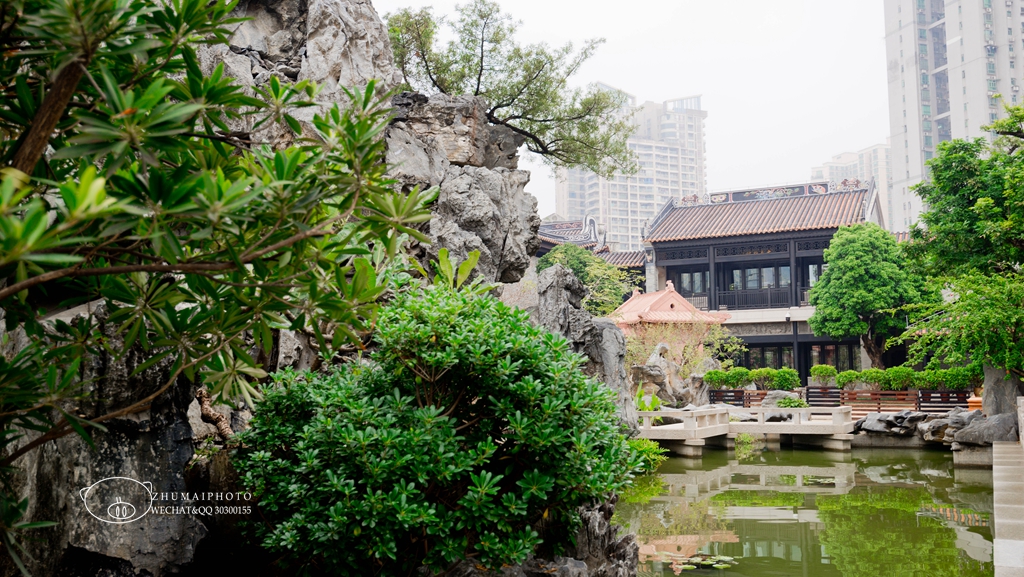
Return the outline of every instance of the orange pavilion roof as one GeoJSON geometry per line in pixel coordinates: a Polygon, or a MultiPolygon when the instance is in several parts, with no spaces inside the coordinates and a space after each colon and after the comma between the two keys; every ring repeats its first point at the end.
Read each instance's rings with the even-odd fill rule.
{"type": "Polygon", "coordinates": [[[725,313],[711,313],[698,310],[690,302],[675,291],[673,283],[669,280],[666,289],[652,293],[642,294],[638,291],[634,291],[633,295],[609,316],[620,326],[626,326],[644,322],[649,323],[721,323],[728,319],[729,315],[725,313]]]}

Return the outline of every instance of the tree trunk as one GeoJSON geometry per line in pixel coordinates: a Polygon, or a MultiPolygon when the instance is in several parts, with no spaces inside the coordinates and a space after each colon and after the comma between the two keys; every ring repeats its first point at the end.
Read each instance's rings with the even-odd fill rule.
{"type": "Polygon", "coordinates": [[[875,342],[875,340],[869,335],[861,335],[861,342],[872,363],[872,368],[885,369],[884,363],[882,357],[884,351],[883,346],[875,342]]]}
{"type": "Polygon", "coordinates": [[[28,175],[32,174],[36,165],[43,154],[56,127],[68,104],[73,96],[84,73],[83,65],[77,60],[69,63],[59,72],[55,81],[48,91],[29,128],[26,136],[17,151],[12,162],[13,167],[28,175]]]}

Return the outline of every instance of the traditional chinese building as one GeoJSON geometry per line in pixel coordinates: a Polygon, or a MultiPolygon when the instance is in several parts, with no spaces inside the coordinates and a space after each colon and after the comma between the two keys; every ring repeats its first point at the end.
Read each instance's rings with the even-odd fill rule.
{"type": "Polygon", "coordinates": [[[540,257],[562,244],[574,244],[587,249],[611,264],[622,269],[633,270],[642,275],[646,265],[645,251],[612,251],[606,241],[606,233],[603,227],[599,225],[594,217],[589,216],[581,220],[563,220],[557,215],[551,215],[543,221],[538,232],[541,243],[536,256],[540,257]]]}
{"type": "Polygon", "coordinates": [[[842,370],[866,368],[870,362],[862,355],[857,338],[839,342],[813,335],[807,322],[815,310],[808,304],[808,294],[826,268],[822,254],[839,227],[871,221],[884,226],[880,202],[874,183],[853,180],[840,183],[820,182],[774,188],[715,193],[703,204],[667,203],[650,224],[645,235],[647,292],[663,290],[671,280],[676,290],[698,309],[730,312],[724,326],[745,341],[749,350],[736,363],[748,367],[796,368],[805,379],[811,366],[825,363],[842,370]]]}

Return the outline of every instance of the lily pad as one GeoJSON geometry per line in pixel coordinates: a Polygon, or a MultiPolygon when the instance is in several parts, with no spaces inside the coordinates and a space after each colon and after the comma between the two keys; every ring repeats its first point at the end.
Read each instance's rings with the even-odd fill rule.
{"type": "Polygon", "coordinates": [[[713,568],[720,569],[726,569],[731,567],[731,565],[727,564],[715,564],[714,563],[713,568]]]}
{"type": "Polygon", "coordinates": [[[688,565],[683,565],[679,566],[679,569],[684,570],[694,570],[698,568],[694,565],[686,564],[688,565]]]}

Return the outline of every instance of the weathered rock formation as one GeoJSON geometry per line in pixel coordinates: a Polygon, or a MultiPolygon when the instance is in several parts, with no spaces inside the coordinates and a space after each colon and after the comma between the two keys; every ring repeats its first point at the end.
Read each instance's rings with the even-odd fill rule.
{"type": "Polygon", "coordinates": [[[441,248],[447,248],[453,258],[463,261],[472,250],[482,253],[475,272],[490,282],[512,283],[520,280],[530,265],[532,256],[538,249],[540,219],[536,211],[536,199],[525,191],[529,178],[529,172],[517,170],[517,149],[523,140],[506,127],[489,125],[485,115],[485,101],[474,97],[425,96],[415,93],[404,93],[394,98],[396,117],[386,134],[391,175],[404,188],[439,186],[440,191],[427,232],[432,241],[426,248],[423,261],[436,259],[441,248]]]}
{"type": "Polygon", "coordinates": [[[557,263],[538,275],[539,302],[536,323],[567,338],[575,352],[585,355],[589,359],[583,368],[585,373],[603,382],[617,394],[617,403],[623,424],[631,430],[636,430],[638,417],[634,401],[635,391],[628,381],[625,369],[626,342],[622,331],[611,320],[594,318],[583,306],[582,302],[587,293],[586,289],[570,270],[557,263]]]}
{"type": "Polygon", "coordinates": [[[984,366],[984,393],[982,397],[982,412],[989,417],[1006,413],[1015,413],[1017,409],[1017,397],[1024,397],[1024,383],[1017,376],[1002,369],[984,366]]]}
{"type": "Polygon", "coordinates": [[[388,89],[400,83],[400,77],[394,67],[392,53],[386,30],[369,0],[241,0],[233,15],[249,19],[233,25],[228,46],[218,45],[201,48],[201,58],[207,72],[223,61],[227,73],[244,85],[257,86],[267,82],[272,74],[284,81],[313,80],[323,87],[317,99],[326,103],[346,100],[342,89],[364,86],[371,78],[382,82],[382,88],[388,89]]]}
{"type": "MultiPolygon", "coordinates": [[[[146,572],[156,577],[179,571],[191,561],[197,544],[208,531],[197,516],[190,513],[167,515],[150,514],[129,523],[117,524],[101,521],[89,512],[106,518],[105,511],[93,511],[95,504],[88,507],[80,492],[96,482],[113,477],[125,477],[153,484],[150,493],[156,505],[171,505],[170,495],[179,495],[187,491],[183,472],[193,456],[192,433],[187,414],[189,405],[194,399],[195,387],[182,378],[143,412],[105,422],[106,431],[93,431],[94,449],[77,435],[68,435],[26,454],[18,460],[17,491],[30,501],[25,520],[57,522],[55,527],[35,531],[35,539],[23,541],[29,552],[28,566],[34,576],[77,575],[82,563],[95,567],[94,575],[146,572]]],[[[83,375],[93,402],[83,403],[73,410],[91,419],[141,400],[162,386],[168,379],[170,361],[161,363],[135,376],[129,376],[148,357],[140,350],[132,350],[120,360],[107,353],[84,358],[83,375]]],[[[102,307],[92,313],[116,351],[122,341],[114,327],[105,325],[106,313],[102,307]]],[[[141,512],[149,503],[132,503],[141,512]]],[[[29,442],[35,435],[22,439],[29,442]]]]}
{"type": "Polygon", "coordinates": [[[680,366],[665,355],[670,351],[667,344],[659,343],[644,365],[634,365],[631,369],[631,376],[634,387],[644,390],[646,394],[656,396],[669,406],[706,405],[709,401],[709,390],[703,379],[703,375],[714,368],[719,368],[720,364],[712,359],[705,359],[688,378],[680,378],[680,366]]]}
{"type": "Polygon", "coordinates": [[[895,413],[871,413],[855,423],[855,432],[862,432],[909,437],[917,434],[924,442],[948,444],[953,450],[959,450],[963,445],[980,446],[988,446],[997,441],[1014,441],[1018,439],[1018,419],[1016,413],[1004,413],[987,417],[980,411],[970,411],[960,408],[955,408],[944,416],[906,410],[895,413]]]}

